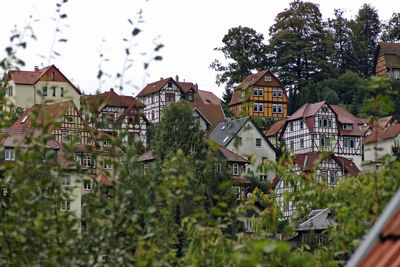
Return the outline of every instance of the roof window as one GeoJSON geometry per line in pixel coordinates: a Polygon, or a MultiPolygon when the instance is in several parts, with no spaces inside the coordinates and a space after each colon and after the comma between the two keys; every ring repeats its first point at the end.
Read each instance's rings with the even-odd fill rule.
{"type": "Polygon", "coordinates": [[[26,115],[21,121],[20,123],[23,124],[25,123],[29,116],[30,115],[26,115]]]}
{"type": "Polygon", "coordinates": [[[228,140],[229,136],[226,136],[223,141],[224,144],[227,140],[228,140]]]}

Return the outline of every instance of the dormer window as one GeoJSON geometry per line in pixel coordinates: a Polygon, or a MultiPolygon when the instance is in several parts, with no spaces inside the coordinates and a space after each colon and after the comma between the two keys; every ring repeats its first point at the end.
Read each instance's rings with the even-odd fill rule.
{"type": "Polygon", "coordinates": [[[26,115],[21,121],[20,124],[24,124],[27,120],[29,116],[30,115],[26,115]]]}
{"type": "Polygon", "coordinates": [[[52,72],[51,75],[51,79],[54,80],[55,80],[55,72],[52,72]]]}
{"type": "Polygon", "coordinates": [[[342,129],[345,130],[352,130],[353,129],[353,125],[351,124],[342,124],[342,129]]]}

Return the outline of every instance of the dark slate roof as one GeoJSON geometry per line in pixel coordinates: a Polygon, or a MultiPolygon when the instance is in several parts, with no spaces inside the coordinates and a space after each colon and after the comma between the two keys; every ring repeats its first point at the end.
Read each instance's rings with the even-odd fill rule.
{"type": "Polygon", "coordinates": [[[247,121],[248,121],[250,117],[246,116],[238,119],[234,119],[232,120],[227,118],[225,121],[218,124],[210,135],[209,138],[214,140],[219,144],[223,146],[227,146],[233,138],[234,134],[235,136],[247,121]]]}

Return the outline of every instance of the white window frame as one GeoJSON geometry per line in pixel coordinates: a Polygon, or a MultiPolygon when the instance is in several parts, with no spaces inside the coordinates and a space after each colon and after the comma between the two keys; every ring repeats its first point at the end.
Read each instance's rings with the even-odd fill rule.
{"type": "Polygon", "coordinates": [[[15,159],[15,150],[12,148],[6,148],[4,149],[5,157],[5,161],[14,161],[15,159]]]}
{"type": "Polygon", "coordinates": [[[259,96],[263,97],[264,95],[264,88],[258,88],[258,96],[259,96]]]}
{"type": "Polygon", "coordinates": [[[277,97],[277,91],[278,90],[274,89],[272,91],[272,97],[277,97]]]}
{"type": "Polygon", "coordinates": [[[303,149],[304,147],[304,138],[300,138],[300,149],[303,149]]]}
{"type": "Polygon", "coordinates": [[[92,181],[89,179],[84,179],[83,182],[83,187],[84,191],[88,191],[92,190],[92,181]]]}
{"type": "Polygon", "coordinates": [[[65,131],[61,133],[61,139],[62,143],[67,143],[68,141],[68,132],[65,132],[65,131]]]}
{"type": "Polygon", "coordinates": [[[233,163],[232,166],[232,173],[234,176],[238,176],[240,172],[239,171],[239,164],[237,163],[233,163]]]}
{"type": "Polygon", "coordinates": [[[85,168],[90,168],[92,165],[92,156],[84,155],[82,161],[82,166],[85,168]]]}
{"type": "Polygon", "coordinates": [[[283,96],[283,91],[284,90],[280,89],[275,90],[277,91],[277,97],[282,98],[283,96]]]}
{"type": "Polygon", "coordinates": [[[215,165],[215,173],[217,173],[221,174],[222,172],[222,164],[220,162],[216,162],[215,165]]]}
{"type": "Polygon", "coordinates": [[[277,104],[277,113],[281,114],[282,112],[283,114],[283,105],[281,104],[277,104]]]}
{"type": "Polygon", "coordinates": [[[239,200],[241,199],[241,188],[238,186],[234,186],[233,189],[234,187],[236,199],[239,200]]]}
{"type": "Polygon", "coordinates": [[[267,82],[271,82],[272,81],[272,77],[270,76],[265,76],[264,80],[267,82]]]}
{"type": "Polygon", "coordinates": [[[253,103],[253,111],[254,113],[258,113],[259,112],[258,109],[258,103],[253,103]]]}
{"type": "Polygon", "coordinates": [[[254,87],[253,90],[253,96],[259,97],[258,96],[258,88],[254,87]]]}
{"type": "Polygon", "coordinates": [[[62,183],[61,181],[62,186],[67,187],[71,185],[71,177],[69,176],[64,177],[62,179],[62,183]]]}
{"type": "Polygon", "coordinates": [[[61,200],[61,205],[60,210],[63,211],[70,211],[70,201],[68,200],[61,200]]]}

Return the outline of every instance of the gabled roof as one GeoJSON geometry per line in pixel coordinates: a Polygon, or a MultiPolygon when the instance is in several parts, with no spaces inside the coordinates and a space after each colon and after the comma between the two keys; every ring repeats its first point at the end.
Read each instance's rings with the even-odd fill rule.
{"type": "Polygon", "coordinates": [[[208,133],[211,133],[219,123],[224,121],[225,117],[225,115],[220,105],[200,104],[190,103],[190,105],[193,109],[198,111],[210,124],[208,131],[208,133]]]}
{"type": "Polygon", "coordinates": [[[16,120],[8,129],[35,129],[35,124],[40,125],[38,124],[43,124],[46,122],[56,122],[62,118],[67,113],[68,109],[71,105],[76,109],[76,107],[71,99],[66,101],[52,104],[36,104],[31,107],[24,112],[21,117],[16,120]],[[45,115],[46,117],[41,116],[45,115]]]}
{"type": "Polygon", "coordinates": [[[400,43],[388,43],[380,42],[378,45],[378,56],[380,56],[386,54],[400,55],[400,43]]]}
{"type": "Polygon", "coordinates": [[[194,91],[198,91],[198,85],[196,84],[194,84],[190,82],[177,82],[177,83],[184,92],[188,92],[191,88],[194,91]]]}
{"type": "Polygon", "coordinates": [[[258,72],[254,74],[251,74],[240,83],[234,90],[231,101],[230,101],[229,105],[232,105],[240,102],[247,99],[241,99],[241,90],[245,89],[255,84],[263,77],[268,73],[270,75],[275,79],[277,80],[281,87],[285,87],[284,86],[274,74],[268,70],[264,70],[258,72]]]}
{"type": "Polygon", "coordinates": [[[249,163],[250,163],[250,161],[246,159],[234,152],[218,144],[217,145],[220,151],[228,161],[232,162],[249,163]]]}
{"type": "Polygon", "coordinates": [[[65,75],[64,76],[55,65],[51,65],[41,69],[35,68],[35,70],[33,71],[10,70],[8,72],[8,80],[12,80],[16,84],[34,85],[47,75],[48,71],[51,69],[55,69],[72,87],[78,94],[81,94],[80,90],[73,85],[68,79],[65,75]]]}
{"type": "Polygon", "coordinates": [[[174,79],[170,77],[168,78],[162,79],[158,81],[148,84],[142,89],[136,97],[141,97],[147,95],[152,94],[161,90],[165,84],[166,84],[170,81],[176,84],[179,89],[183,92],[185,92],[183,88],[179,85],[182,84],[184,84],[185,87],[188,91],[191,87],[195,87],[192,83],[182,83],[178,82],[178,83],[173,80],[174,79]]]}
{"type": "Polygon", "coordinates": [[[204,104],[210,104],[219,105],[221,104],[221,100],[213,93],[208,91],[200,90],[198,90],[198,93],[204,104]]]}
{"type": "Polygon", "coordinates": [[[235,119],[226,118],[225,121],[218,124],[208,138],[215,140],[219,144],[225,147],[230,143],[247,122],[250,121],[255,128],[267,143],[276,154],[276,149],[262,131],[257,125],[251,118],[250,116],[242,117],[241,118],[235,119]]]}
{"type": "Polygon", "coordinates": [[[385,129],[381,129],[379,128],[377,129],[373,129],[372,133],[363,139],[363,143],[366,144],[377,141],[378,140],[384,140],[394,138],[400,134],[400,125],[398,122],[397,124],[393,124],[393,125],[385,129]]]}
{"type": "Polygon", "coordinates": [[[273,125],[265,131],[264,130],[264,134],[267,136],[270,136],[278,134],[278,133],[284,126],[286,122],[286,120],[281,120],[276,122],[273,125]]]}
{"type": "Polygon", "coordinates": [[[398,189],[389,202],[371,229],[364,237],[362,242],[355,251],[346,265],[347,267],[364,266],[400,266],[400,189],[398,189]]]}
{"type": "Polygon", "coordinates": [[[306,118],[311,116],[315,116],[315,115],[321,107],[325,104],[326,104],[326,101],[320,101],[322,102],[312,103],[313,104],[307,103],[305,104],[301,107],[288,118],[287,117],[287,121],[295,120],[301,118],[306,118]]]}
{"type": "Polygon", "coordinates": [[[319,230],[323,230],[328,228],[334,225],[335,222],[332,215],[331,211],[328,208],[324,209],[312,210],[308,216],[308,219],[304,222],[298,225],[297,231],[304,231],[319,230]]]}
{"type": "Polygon", "coordinates": [[[335,156],[336,158],[340,163],[340,164],[344,169],[346,173],[352,176],[357,176],[360,172],[360,171],[356,165],[350,160],[344,157],[335,156]]]}
{"type": "Polygon", "coordinates": [[[337,116],[337,120],[342,124],[352,124],[353,126],[351,130],[343,130],[342,125],[338,125],[339,134],[344,135],[352,135],[361,136],[362,132],[359,126],[360,124],[360,126],[364,124],[364,122],[340,106],[336,105],[330,105],[333,111],[337,116]]]}
{"type": "Polygon", "coordinates": [[[133,105],[138,106],[136,107],[141,108],[145,107],[145,105],[139,101],[137,100],[132,96],[119,95],[115,92],[113,88],[110,89],[110,90],[100,94],[94,95],[85,95],[83,98],[89,106],[91,108],[97,109],[98,110],[105,106],[106,106],[129,107],[133,105]]]}
{"type": "Polygon", "coordinates": [[[153,154],[153,150],[148,150],[138,157],[138,161],[141,162],[153,161],[155,158],[153,154]]]}

